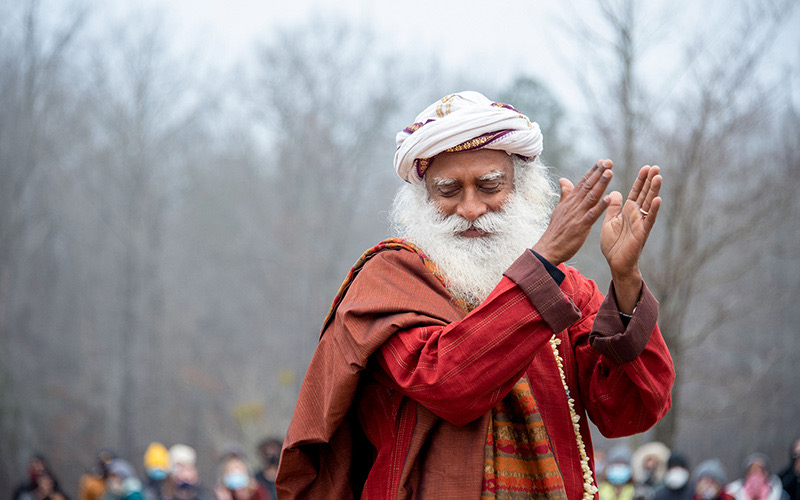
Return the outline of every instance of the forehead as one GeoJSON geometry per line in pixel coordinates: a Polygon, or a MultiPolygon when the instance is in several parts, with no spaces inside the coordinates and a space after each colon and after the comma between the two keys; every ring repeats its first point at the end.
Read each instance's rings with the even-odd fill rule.
{"type": "Polygon", "coordinates": [[[511,156],[504,151],[499,150],[481,149],[480,150],[450,153],[442,153],[437,155],[425,174],[426,183],[432,182],[437,179],[451,179],[464,181],[481,178],[496,172],[502,173],[509,179],[513,179],[513,162],[511,156]]]}

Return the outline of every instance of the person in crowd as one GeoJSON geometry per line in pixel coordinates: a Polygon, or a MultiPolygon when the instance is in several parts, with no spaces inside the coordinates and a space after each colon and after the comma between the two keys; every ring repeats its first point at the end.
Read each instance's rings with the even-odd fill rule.
{"type": "Polygon", "coordinates": [[[693,493],[692,485],[690,481],[691,476],[689,462],[683,455],[676,453],[672,453],[667,462],[667,468],[664,477],[662,486],[655,490],[654,496],[654,500],[690,500],[693,493]]]}
{"type": "Polygon", "coordinates": [[[166,490],[169,483],[168,477],[170,468],[169,455],[167,448],[161,442],[153,442],[148,445],[143,458],[143,463],[146,476],[144,488],[144,495],[147,500],[164,500],[168,498],[166,490]]]}
{"type": "Polygon", "coordinates": [[[220,467],[218,480],[215,488],[216,500],[271,500],[271,496],[265,485],[258,481],[252,476],[246,463],[241,457],[234,455],[226,455],[222,460],[220,467]]]}
{"type": "Polygon", "coordinates": [[[789,452],[789,462],[786,468],[780,472],[779,476],[782,482],[783,487],[789,496],[790,500],[800,500],[800,437],[792,443],[789,452]]]}
{"type": "Polygon", "coordinates": [[[209,500],[211,497],[201,483],[198,470],[196,464],[197,457],[196,452],[192,447],[184,444],[174,444],[169,450],[170,471],[169,478],[165,491],[169,496],[169,500],[209,500]]]}
{"type": "Polygon", "coordinates": [[[641,446],[634,451],[632,459],[633,477],[636,484],[648,487],[653,491],[662,485],[665,472],[667,468],[667,462],[670,456],[670,451],[668,447],[661,442],[653,441],[641,446]]]}
{"type": "Polygon", "coordinates": [[[116,458],[115,453],[108,449],[102,449],[97,452],[95,463],[94,470],[82,475],[79,483],[78,500],[100,500],[106,492],[106,481],[108,473],[108,467],[112,460],[116,458]]]}
{"type": "Polygon", "coordinates": [[[633,480],[630,449],[625,445],[618,445],[611,449],[608,455],[608,461],[605,471],[605,479],[600,483],[599,490],[599,500],[650,500],[652,493],[652,489],[646,486],[635,484],[633,480]]]}
{"type": "Polygon", "coordinates": [[[45,457],[40,454],[36,454],[28,461],[27,474],[27,480],[20,484],[15,490],[12,496],[13,500],[68,500],[68,496],[63,491],[57,479],[50,468],[45,457]]]}
{"type": "Polygon", "coordinates": [[[692,496],[692,500],[733,500],[733,497],[725,491],[727,476],[724,468],[721,462],[717,459],[709,459],[700,463],[693,471],[694,491],[692,496]]]}
{"type": "Polygon", "coordinates": [[[266,486],[273,499],[277,500],[277,494],[275,482],[277,474],[282,444],[282,441],[274,437],[270,437],[261,441],[258,445],[257,450],[261,460],[261,466],[255,475],[255,478],[266,486]]]}
{"type": "Polygon", "coordinates": [[[12,500],[16,500],[23,494],[36,488],[37,484],[37,476],[46,470],[43,456],[36,454],[27,462],[26,473],[27,477],[15,488],[12,496],[12,500]]]}
{"type": "Polygon", "coordinates": [[[594,466],[594,470],[598,483],[605,479],[605,469],[607,462],[607,454],[605,449],[596,448],[594,451],[594,458],[593,462],[594,466]]]}
{"type": "Polygon", "coordinates": [[[771,472],[771,461],[768,456],[762,453],[752,453],[746,457],[741,478],[729,484],[726,488],[726,492],[733,496],[737,500],[788,500],[788,495],[784,490],[780,479],[771,472]]]}
{"type": "Polygon", "coordinates": [[[137,477],[134,468],[127,460],[116,458],[109,463],[106,481],[106,490],[102,500],[144,500],[142,483],[137,477]]]}
{"type": "Polygon", "coordinates": [[[656,324],[658,304],[643,282],[638,260],[661,205],[659,167],[642,166],[625,201],[619,192],[605,193],[613,174],[611,160],[599,160],[576,185],[564,178],[559,181],[561,197],[540,159],[543,138],[537,124],[509,105],[493,102],[478,92],[460,92],[433,103],[396,137],[395,169],[406,183],[399,191],[390,215],[398,235],[367,251],[347,276],[326,320],[319,343],[302,386],[280,460],[276,487],[281,498],[334,498],[369,497],[436,498],[520,495],[576,499],[593,497],[597,489],[591,463],[593,451],[587,414],[607,438],[644,432],[669,410],[674,372],[670,355],[656,324]],[[565,265],[583,245],[593,225],[604,214],[600,246],[611,270],[612,284],[606,297],[576,269],[565,265]]]}
{"type": "Polygon", "coordinates": [[[233,441],[229,441],[223,446],[221,451],[219,460],[221,461],[229,457],[236,457],[241,459],[246,462],[247,460],[247,455],[243,446],[239,442],[233,441]]]}

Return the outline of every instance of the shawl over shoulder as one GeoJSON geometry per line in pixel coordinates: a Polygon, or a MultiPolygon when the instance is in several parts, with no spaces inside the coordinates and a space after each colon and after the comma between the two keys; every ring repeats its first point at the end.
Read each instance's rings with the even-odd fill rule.
{"type": "MultiPolygon", "coordinates": [[[[357,498],[369,468],[371,458],[353,452],[353,442],[362,439],[356,417],[352,411],[361,376],[371,355],[397,331],[413,325],[423,316],[427,322],[436,317],[443,325],[462,319],[465,313],[454,301],[441,282],[424,263],[425,257],[412,245],[395,240],[388,240],[392,245],[381,244],[365,253],[345,280],[325,322],[317,348],[305,376],[285,441],[277,483],[281,498],[357,498]],[[383,310],[358,311],[358,296],[348,301],[355,302],[344,314],[337,314],[337,310],[352,281],[357,278],[361,289],[381,290],[386,297],[383,310]],[[398,251],[403,257],[391,259],[393,265],[402,267],[391,272],[391,278],[387,280],[386,261],[370,265],[369,259],[388,248],[398,251]],[[382,272],[370,272],[370,267],[383,268],[382,272]],[[414,313],[409,313],[409,303],[414,305],[414,313]]],[[[418,411],[414,417],[418,426],[432,426],[438,417],[428,411],[418,411]]],[[[484,421],[480,436],[483,441],[486,425],[484,421]]]]}

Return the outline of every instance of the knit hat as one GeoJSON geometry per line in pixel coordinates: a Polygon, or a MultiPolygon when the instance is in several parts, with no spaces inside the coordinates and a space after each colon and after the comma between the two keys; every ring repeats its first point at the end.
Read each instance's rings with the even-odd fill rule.
{"type": "Polygon", "coordinates": [[[661,481],[667,468],[666,462],[668,461],[671,452],[665,444],[656,441],[652,441],[645,444],[636,449],[632,456],[631,463],[633,470],[634,479],[639,482],[643,482],[646,478],[645,463],[647,459],[653,457],[656,461],[656,469],[652,472],[656,481],[661,481]]]}
{"type": "Polygon", "coordinates": [[[196,463],[196,452],[192,447],[182,444],[175,444],[169,450],[169,459],[171,466],[179,465],[185,465],[194,466],[196,463]]]}
{"type": "Polygon", "coordinates": [[[625,445],[619,445],[612,448],[609,452],[607,458],[607,464],[618,463],[624,463],[628,465],[632,464],[631,463],[631,453],[630,449],[625,445]]]}
{"type": "Polygon", "coordinates": [[[680,467],[685,469],[689,469],[689,465],[688,461],[685,456],[678,453],[673,453],[669,458],[667,462],[667,468],[680,467]]]}
{"type": "Polygon", "coordinates": [[[752,453],[746,457],[744,464],[743,476],[745,475],[752,465],[757,464],[763,468],[770,475],[772,467],[770,458],[766,454],[755,452],[757,453],[752,453]]]}
{"type": "Polygon", "coordinates": [[[152,442],[147,448],[144,455],[144,460],[143,462],[145,469],[155,469],[168,470],[170,463],[169,454],[167,448],[162,444],[158,442],[152,442]]]}
{"type": "Polygon", "coordinates": [[[718,459],[710,459],[700,463],[694,470],[694,474],[695,482],[699,481],[702,477],[708,477],[712,479],[721,486],[726,484],[727,478],[723,465],[718,459]]]}
{"type": "Polygon", "coordinates": [[[109,473],[114,475],[118,477],[123,480],[125,480],[136,477],[136,475],[133,467],[130,463],[123,459],[113,459],[110,463],[108,467],[109,473]]]}

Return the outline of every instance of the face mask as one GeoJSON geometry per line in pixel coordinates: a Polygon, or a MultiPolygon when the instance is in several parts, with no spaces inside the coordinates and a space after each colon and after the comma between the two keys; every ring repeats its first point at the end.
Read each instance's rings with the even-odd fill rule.
{"type": "Polygon", "coordinates": [[[609,482],[614,485],[620,485],[626,483],[630,479],[631,475],[631,470],[629,466],[624,464],[614,464],[607,467],[606,472],[606,476],[609,482]]]}
{"type": "Polygon", "coordinates": [[[710,500],[716,498],[720,489],[720,487],[713,481],[705,477],[701,477],[698,481],[696,485],[696,492],[699,497],[704,500],[710,500]]]}
{"type": "Polygon", "coordinates": [[[718,489],[714,487],[710,486],[705,488],[699,492],[700,496],[703,500],[711,500],[717,497],[718,489]]]}
{"type": "Polygon", "coordinates": [[[678,490],[687,484],[690,474],[688,470],[681,467],[673,467],[666,472],[664,479],[664,483],[666,487],[672,490],[678,490]]]}
{"type": "Polygon", "coordinates": [[[236,490],[241,489],[245,487],[249,484],[249,477],[246,473],[240,472],[234,472],[225,474],[223,480],[226,487],[231,490],[236,490]]]}
{"type": "Polygon", "coordinates": [[[178,490],[185,491],[191,490],[195,488],[194,484],[183,481],[179,481],[177,485],[178,490]]]}
{"type": "Polygon", "coordinates": [[[157,468],[152,468],[154,469],[148,469],[147,472],[148,476],[152,479],[157,481],[165,479],[167,477],[167,473],[165,470],[157,468]]]}

